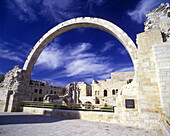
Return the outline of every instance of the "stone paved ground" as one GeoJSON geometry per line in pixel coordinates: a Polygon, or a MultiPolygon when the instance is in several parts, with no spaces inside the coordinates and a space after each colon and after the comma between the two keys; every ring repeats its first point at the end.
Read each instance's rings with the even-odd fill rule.
{"type": "Polygon", "coordinates": [[[22,113],[18,113],[14,112],[16,113],[0,113],[0,135],[5,136],[161,136],[162,132],[161,131],[151,130],[147,130],[130,127],[121,126],[119,125],[106,123],[86,121],[78,119],[66,119],[62,118],[45,116],[37,115],[22,113]]]}

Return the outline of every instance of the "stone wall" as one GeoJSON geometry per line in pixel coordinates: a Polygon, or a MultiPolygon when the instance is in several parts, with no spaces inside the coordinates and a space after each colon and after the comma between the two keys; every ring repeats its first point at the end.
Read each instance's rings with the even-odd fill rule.
{"type": "Polygon", "coordinates": [[[170,42],[164,42],[166,43],[155,44],[153,47],[154,56],[156,65],[156,69],[158,81],[159,93],[160,91],[161,104],[163,108],[163,113],[164,113],[168,116],[170,116],[170,42]]]}
{"type": "Polygon", "coordinates": [[[78,87],[78,92],[79,90],[78,97],[78,101],[79,103],[83,103],[83,104],[88,101],[90,100],[91,103],[92,101],[92,89],[91,85],[88,84],[84,82],[79,82],[77,83],[78,87]]]}
{"type": "MultiPolygon", "coordinates": [[[[92,85],[92,96],[96,97],[100,101],[100,105],[104,106],[105,104],[109,105],[113,105],[115,106],[117,95],[117,94],[120,90],[122,87],[122,86],[126,85],[129,79],[134,79],[134,72],[120,72],[116,73],[111,73],[111,79],[101,80],[93,80],[92,85]],[[107,96],[104,96],[104,91],[106,90],[107,92],[107,96]]],[[[97,104],[96,102],[93,104],[97,104]]]]}
{"type": "MultiPolygon", "coordinates": [[[[120,123],[120,120],[119,120],[117,115],[115,113],[103,112],[83,111],[64,110],[53,109],[43,108],[24,107],[23,110],[23,112],[35,114],[38,114],[50,116],[57,116],[69,118],[73,118],[86,120],[93,121],[98,121],[112,123],[120,123]]],[[[125,125],[127,124],[123,124],[121,125],[125,125]]],[[[133,126],[133,125],[134,124],[130,125],[133,126]]]]}
{"type": "Polygon", "coordinates": [[[139,125],[145,127],[154,127],[158,128],[159,126],[159,118],[158,109],[161,105],[160,104],[160,95],[158,87],[158,83],[157,76],[155,69],[155,62],[153,54],[152,48],[154,44],[163,43],[163,41],[161,33],[159,29],[153,29],[149,31],[141,33],[137,35],[138,53],[138,65],[136,75],[137,86],[138,94],[138,103],[139,121],[139,125]]]}
{"type": "Polygon", "coordinates": [[[61,89],[61,87],[59,87],[53,86],[47,83],[48,82],[37,81],[31,80],[30,85],[29,83],[29,88],[28,93],[30,96],[32,101],[43,101],[44,96],[49,94],[53,94],[57,95],[55,94],[59,95],[58,94],[61,89]]]}
{"type": "Polygon", "coordinates": [[[130,79],[134,79],[135,73],[133,72],[113,72],[115,73],[111,73],[111,80],[114,81],[126,81],[130,79]]]}
{"type": "Polygon", "coordinates": [[[139,126],[139,117],[138,108],[137,89],[136,83],[135,79],[132,83],[125,85],[121,88],[118,94],[116,102],[116,108],[115,112],[119,117],[120,123],[128,125],[132,125],[137,127],[141,127],[143,126],[139,126]],[[126,100],[130,100],[134,101],[134,107],[127,107],[126,102],[126,100]]]}

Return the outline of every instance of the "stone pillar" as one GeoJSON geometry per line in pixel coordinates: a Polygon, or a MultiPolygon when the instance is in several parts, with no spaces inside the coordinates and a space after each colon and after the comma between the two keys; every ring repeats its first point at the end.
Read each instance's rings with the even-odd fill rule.
{"type": "Polygon", "coordinates": [[[2,90],[1,88],[0,93],[0,112],[4,112],[6,109],[7,104],[8,90],[2,90]]]}
{"type": "Polygon", "coordinates": [[[137,35],[138,53],[138,67],[136,73],[136,78],[138,94],[138,102],[139,122],[139,127],[148,128],[158,128],[159,126],[159,120],[158,122],[159,116],[158,111],[161,107],[160,102],[160,95],[158,87],[158,83],[155,65],[155,62],[152,48],[154,44],[164,43],[163,42],[162,36],[160,31],[157,27],[157,29],[153,29],[149,31],[141,33],[137,35]]]}
{"type": "Polygon", "coordinates": [[[158,85],[160,93],[161,103],[163,109],[163,113],[167,116],[170,116],[170,49],[170,42],[163,42],[165,43],[155,44],[153,47],[153,51],[156,65],[156,69],[158,81],[158,85]]]}

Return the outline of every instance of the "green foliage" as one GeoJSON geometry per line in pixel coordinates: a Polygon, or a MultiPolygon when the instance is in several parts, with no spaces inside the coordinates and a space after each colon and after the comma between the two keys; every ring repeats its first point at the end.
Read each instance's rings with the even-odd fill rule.
{"type": "Polygon", "coordinates": [[[69,110],[84,111],[90,111],[105,112],[114,112],[114,107],[103,107],[99,109],[93,109],[91,108],[85,109],[73,107],[74,108],[69,108],[66,106],[54,104],[43,103],[35,102],[25,102],[21,104],[23,105],[22,106],[26,107],[30,107],[43,108],[58,109],[69,110]]]}

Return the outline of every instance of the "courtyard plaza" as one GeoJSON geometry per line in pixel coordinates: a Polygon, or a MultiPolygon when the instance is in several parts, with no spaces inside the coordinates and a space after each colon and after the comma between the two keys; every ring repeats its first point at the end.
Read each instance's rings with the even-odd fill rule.
{"type": "Polygon", "coordinates": [[[60,117],[52,116],[46,116],[34,114],[30,114],[21,112],[10,112],[12,113],[4,112],[5,113],[0,112],[0,136],[163,136],[163,134],[161,130],[141,129],[134,127],[129,127],[115,124],[99,122],[81,120],[79,119],[69,119],[60,117]]]}

